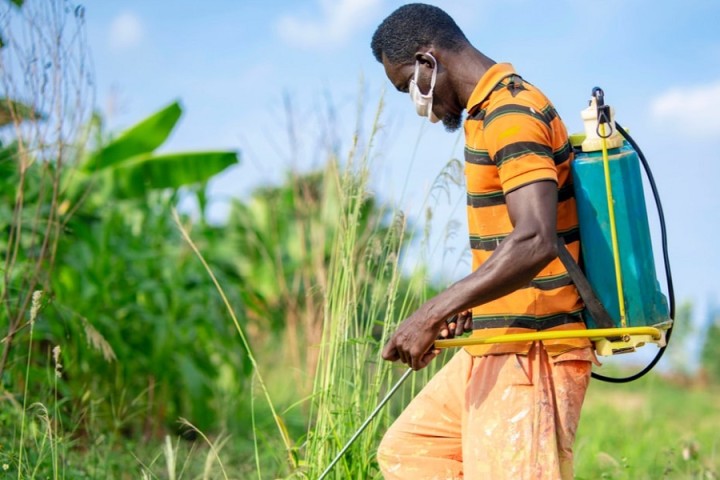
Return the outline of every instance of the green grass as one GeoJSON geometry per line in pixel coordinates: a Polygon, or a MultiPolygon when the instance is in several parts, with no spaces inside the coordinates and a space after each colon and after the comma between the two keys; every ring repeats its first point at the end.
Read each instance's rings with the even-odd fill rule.
{"type": "Polygon", "coordinates": [[[576,477],[584,479],[606,478],[611,479],[716,479],[720,473],[720,387],[680,385],[652,374],[629,385],[614,385],[593,381],[588,391],[575,444],[576,477]]]}
{"type": "MultiPolygon", "coordinates": [[[[575,445],[576,479],[697,479],[709,480],[717,478],[720,467],[720,386],[683,386],[653,375],[630,385],[610,385],[593,381],[588,392],[575,445]]],[[[147,440],[113,437],[102,432],[89,432],[89,437],[82,439],[59,438],[56,445],[60,458],[59,470],[55,468],[48,442],[52,428],[45,419],[48,410],[36,405],[28,407],[24,437],[24,478],[74,478],[162,479],[171,478],[171,469],[176,479],[223,478],[222,470],[213,450],[200,438],[193,442],[174,437],[147,440]]],[[[378,478],[374,453],[387,421],[409,400],[411,384],[384,413],[359,442],[361,447],[352,451],[347,462],[342,463],[334,478],[378,478]]],[[[210,438],[228,477],[232,479],[257,478],[252,432],[234,432],[232,436],[216,435],[210,438]]],[[[283,446],[270,412],[258,405],[261,397],[256,400],[257,431],[263,479],[289,478],[283,446]]],[[[22,406],[4,403],[0,413],[0,478],[17,478],[17,450],[22,406]]],[[[362,419],[363,402],[358,401],[348,407],[324,412],[332,417],[337,433],[326,445],[330,457],[362,419]]],[[[319,472],[326,464],[313,464],[312,451],[304,451],[304,469],[319,472]]],[[[342,390],[343,379],[336,379],[336,385],[342,390]]],[[[369,398],[363,403],[372,404],[375,399],[369,398]]],[[[302,423],[301,415],[295,415],[297,422],[302,423]]]]}
{"type": "MultiPolygon", "coordinates": [[[[303,460],[297,474],[304,478],[317,478],[372,411],[394,380],[394,369],[380,358],[380,351],[396,324],[406,316],[426,298],[425,277],[419,276],[408,284],[401,274],[400,250],[408,233],[402,212],[390,212],[394,217],[390,225],[374,224],[369,232],[360,228],[365,204],[372,146],[379,123],[381,102],[366,145],[358,145],[357,140],[344,164],[335,171],[331,167],[326,174],[326,190],[338,192],[325,198],[339,200],[338,230],[333,242],[325,297],[323,330],[313,388],[307,442],[301,449],[303,460]]],[[[362,479],[377,477],[378,473],[374,457],[378,436],[391,420],[388,412],[384,412],[355,443],[327,478],[362,479]]]]}

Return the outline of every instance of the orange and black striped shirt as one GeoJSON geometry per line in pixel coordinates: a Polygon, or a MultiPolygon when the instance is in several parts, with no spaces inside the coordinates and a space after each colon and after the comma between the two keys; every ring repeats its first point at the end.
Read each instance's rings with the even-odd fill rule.
{"type": "MultiPolygon", "coordinates": [[[[558,187],[557,232],[564,239],[573,257],[577,260],[580,247],[577,216],[570,165],[574,157],[565,126],[551,103],[539,90],[518,76],[511,64],[496,64],[483,75],[468,101],[465,127],[465,171],[467,187],[467,214],[474,271],[489,258],[495,249],[513,230],[504,195],[526,185],[539,181],[554,181],[558,187]]],[[[565,268],[558,258],[546,266],[530,284],[505,296],[473,308],[473,336],[485,337],[538,330],[585,328],[581,316],[583,304],[565,268]]],[[[466,348],[473,355],[504,353],[528,353],[531,342],[506,344],[480,345],[466,348]]],[[[591,344],[586,339],[544,341],[546,348],[552,355],[591,344]]]]}

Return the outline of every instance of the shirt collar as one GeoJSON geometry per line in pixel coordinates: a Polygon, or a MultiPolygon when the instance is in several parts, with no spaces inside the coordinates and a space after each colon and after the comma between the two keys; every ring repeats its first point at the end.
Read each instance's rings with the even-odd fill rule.
{"type": "Polygon", "coordinates": [[[510,63],[497,63],[485,72],[475,87],[467,103],[467,111],[469,112],[476,106],[483,102],[490,94],[495,87],[500,81],[508,76],[516,73],[513,67],[510,63]]]}

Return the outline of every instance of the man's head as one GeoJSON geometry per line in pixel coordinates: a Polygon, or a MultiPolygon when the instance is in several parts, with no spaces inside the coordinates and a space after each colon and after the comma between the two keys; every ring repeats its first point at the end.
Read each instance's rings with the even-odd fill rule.
{"type": "MultiPolygon", "coordinates": [[[[414,92],[414,97],[423,96],[428,97],[432,94],[431,104],[434,115],[441,119],[447,130],[455,130],[461,125],[463,105],[453,84],[447,60],[471,46],[466,37],[451,17],[441,9],[430,5],[420,4],[408,4],[399,8],[384,20],[373,35],[371,46],[373,54],[378,61],[384,65],[387,76],[399,91],[408,92],[415,87],[411,84],[415,82],[419,91],[414,92]],[[434,89],[431,87],[433,76],[436,76],[434,89]]],[[[419,114],[424,111],[415,99],[419,114]]]]}

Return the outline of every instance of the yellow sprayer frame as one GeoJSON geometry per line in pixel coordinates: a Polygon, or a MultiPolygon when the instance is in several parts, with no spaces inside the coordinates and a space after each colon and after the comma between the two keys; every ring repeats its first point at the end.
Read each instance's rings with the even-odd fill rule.
{"type": "Polygon", "coordinates": [[[655,343],[660,347],[665,346],[666,331],[670,327],[671,321],[653,326],[573,330],[543,331],[511,334],[481,338],[472,336],[459,338],[435,340],[434,347],[440,349],[489,344],[522,342],[555,339],[582,338],[589,338],[595,345],[596,352],[602,356],[606,356],[634,351],[647,343],[655,343]]]}

